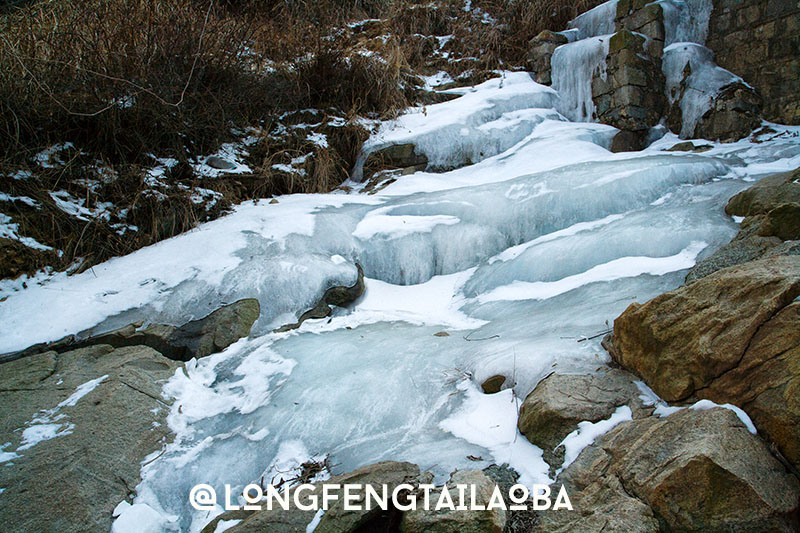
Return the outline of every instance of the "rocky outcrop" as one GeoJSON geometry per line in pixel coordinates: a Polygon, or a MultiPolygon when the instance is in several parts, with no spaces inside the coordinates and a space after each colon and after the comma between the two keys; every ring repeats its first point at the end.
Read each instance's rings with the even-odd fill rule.
{"type": "Polygon", "coordinates": [[[765,118],[772,121],[789,124],[800,124],[800,55],[797,50],[800,45],[800,5],[794,0],[714,0],[709,26],[707,45],[714,52],[717,63],[722,67],[742,76],[746,82],[755,87],[763,98],[763,113],[765,118]]]}
{"type": "Polygon", "coordinates": [[[65,532],[110,531],[114,507],[128,497],[139,482],[141,460],[162,447],[162,440],[171,435],[164,421],[170,408],[161,397],[161,384],[175,373],[178,364],[143,346],[116,349],[106,344],[62,353],[48,352],[0,365],[0,442],[12,444],[3,447],[5,452],[15,451],[18,456],[0,466],[0,487],[4,487],[0,516],[4,532],[59,531],[65,532]],[[35,435],[54,437],[33,445],[35,435]]]}
{"type": "Polygon", "coordinates": [[[732,241],[695,265],[687,275],[686,281],[691,282],[724,268],[763,258],[800,254],[800,242],[785,242],[800,240],[800,169],[790,172],[777,174],[764,178],[755,185],[733,197],[726,207],[726,213],[732,216],[746,217],[741,223],[740,232],[732,241]]]}
{"type": "Polygon", "coordinates": [[[749,216],[762,215],[783,203],[800,203],[800,168],[793,171],[771,175],[762,179],[756,184],[734,196],[729,202],[725,209],[726,213],[731,216],[749,216]]]}
{"type": "Polygon", "coordinates": [[[564,457],[564,448],[558,445],[583,421],[597,422],[609,418],[619,406],[630,405],[635,418],[648,415],[652,410],[645,407],[639,398],[640,391],[633,382],[636,378],[627,372],[616,369],[610,369],[602,373],[587,375],[552,374],[541,381],[525,399],[520,408],[518,423],[519,430],[532,443],[542,448],[544,460],[554,469],[562,465],[564,457]]]}
{"type": "Polygon", "coordinates": [[[762,99],[752,88],[740,82],[736,81],[721,88],[712,100],[710,108],[701,116],[695,127],[693,136],[713,140],[720,140],[724,142],[736,141],[747,136],[761,125],[761,111],[762,99]]]}
{"type": "Polygon", "coordinates": [[[500,391],[502,387],[506,381],[506,377],[502,375],[494,375],[489,378],[483,382],[481,386],[482,390],[485,394],[494,394],[500,391]]]}
{"type": "Polygon", "coordinates": [[[644,304],[632,304],[614,323],[612,355],[622,366],[639,375],[666,401],[685,400],[693,396],[736,405],[748,412],[759,429],[794,465],[800,465],[800,404],[796,401],[800,386],[800,304],[794,300],[800,295],[800,256],[782,256],[747,263],[718,271],[691,284],[657,297],[644,304]]]}
{"type": "Polygon", "coordinates": [[[771,453],[759,438],[751,434],[731,410],[715,408],[707,411],[683,410],[666,418],[649,417],[620,424],[589,447],[559,476],[558,484],[563,484],[570,496],[574,512],[548,511],[541,513],[537,531],[559,532],[588,531],[631,531],[646,532],[671,531],[796,531],[800,484],[771,453]]]}
{"type": "Polygon", "coordinates": [[[11,361],[47,351],[63,352],[98,345],[109,345],[115,348],[134,346],[148,346],[170,359],[180,361],[187,361],[193,358],[201,358],[223,350],[240,339],[249,335],[251,328],[260,315],[260,305],[257,299],[243,299],[222,307],[205,317],[178,327],[160,324],[153,324],[143,328],[141,322],[128,325],[122,328],[98,335],[93,335],[91,330],[82,333],[82,341],[71,335],[55,342],[35,345],[23,351],[0,356],[0,363],[11,361]]]}
{"type": "Polygon", "coordinates": [[[363,180],[367,181],[376,173],[387,170],[400,170],[401,175],[409,174],[426,169],[428,165],[428,160],[425,154],[418,153],[414,144],[410,143],[385,146],[368,154],[363,166],[363,180]]]}
{"type": "MultiPolygon", "coordinates": [[[[401,528],[401,533],[450,533],[456,531],[463,533],[502,533],[506,524],[507,516],[506,510],[495,508],[488,510],[426,510],[421,507],[404,513],[401,528]]],[[[453,495],[458,493],[457,485],[467,485],[476,493],[475,502],[483,506],[487,506],[497,484],[482,471],[462,470],[452,474],[448,483],[449,490],[453,495]]],[[[438,501],[440,491],[433,491],[430,497],[433,502],[438,501]]]]}
{"type": "Polygon", "coordinates": [[[548,30],[544,30],[531,40],[528,47],[527,65],[528,69],[532,74],[533,79],[538,83],[548,86],[552,84],[551,69],[551,59],[554,52],[557,47],[567,43],[568,39],[562,34],[548,30]]]}

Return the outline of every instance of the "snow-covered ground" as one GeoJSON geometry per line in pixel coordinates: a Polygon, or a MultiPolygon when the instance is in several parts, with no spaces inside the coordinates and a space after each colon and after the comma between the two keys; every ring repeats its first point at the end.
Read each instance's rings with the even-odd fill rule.
{"type": "MultiPolygon", "coordinates": [[[[242,204],[232,214],[174,238],[70,277],[60,275],[29,281],[27,290],[6,290],[0,310],[0,354],[96,326],[95,333],[140,319],[181,324],[240,298],[257,297],[263,310],[251,336],[210,357],[188,363],[165,386],[164,395],[174,401],[168,421],[177,438],[145,460],[135,505],[120,507],[119,529],[141,516],[157,529],[198,531],[214,515],[190,508],[187,495],[194,484],[209,483],[220,493],[226,482],[239,489],[276,468],[290,469],[309,457],[330,455],[338,473],[385,459],[412,461],[444,480],[450,471],[506,461],[521,473],[523,483],[547,482],[549,473],[541,452],[516,431],[517,407],[538,381],[552,372],[593,372],[609,359],[596,336],[633,301],[643,302],[680,284],[688,268],[734,237],[738,225],[722,212],[727,199],[764,175],[800,167],[800,128],[774,125],[768,141],[718,144],[703,154],[664,151],[679,140],[670,133],[640,153],[611,154],[607,149],[616,129],[604,125],[570,122],[558,112],[558,95],[523,73],[502,73],[498,78],[466,91],[459,99],[417,110],[382,126],[366,147],[367,151],[392,142],[416,142],[431,160],[445,165],[475,163],[444,173],[419,172],[399,178],[374,195],[361,194],[362,184],[353,182],[349,193],[279,197],[277,205],[264,201],[242,204]],[[356,278],[356,262],[364,268],[367,293],[350,309],[337,309],[331,319],[306,321],[298,330],[278,334],[271,331],[312,306],[330,284],[349,284],[356,278]],[[514,386],[490,397],[479,392],[480,382],[497,373],[507,376],[514,386]]],[[[621,411],[606,422],[580,427],[567,445],[570,458],[598,434],[631,415],[621,411]]],[[[578,30],[593,34],[589,22],[578,30]]]]}

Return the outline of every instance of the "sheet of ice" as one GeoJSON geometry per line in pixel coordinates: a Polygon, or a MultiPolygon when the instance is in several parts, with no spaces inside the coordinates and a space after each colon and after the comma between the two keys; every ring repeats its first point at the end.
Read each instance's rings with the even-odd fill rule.
{"type": "Polygon", "coordinates": [[[562,465],[558,471],[559,473],[569,466],[580,455],[581,451],[592,444],[596,439],[609,431],[621,423],[632,420],[632,413],[630,407],[626,406],[619,406],[615,411],[608,419],[599,421],[595,423],[588,421],[583,421],[578,424],[578,428],[569,434],[559,445],[565,447],[564,460],[562,465]]]}
{"type": "Polygon", "coordinates": [[[324,513],[324,509],[319,509],[315,514],[312,520],[306,528],[306,533],[313,533],[316,529],[320,522],[324,513]]]}
{"type": "Polygon", "coordinates": [[[595,267],[581,274],[565,277],[558,281],[546,282],[522,282],[518,281],[497,288],[478,297],[480,302],[504,300],[547,299],[572,290],[586,284],[614,280],[625,277],[635,277],[643,274],[660,275],[689,268],[694,265],[697,257],[708,244],[704,242],[694,242],[677,254],[663,258],[641,257],[623,257],[595,267]]]}
{"type": "Polygon", "coordinates": [[[583,13],[568,23],[569,29],[578,31],[578,39],[583,39],[605,35],[613,34],[615,31],[615,25],[614,21],[616,17],[617,7],[618,0],[611,0],[599,5],[592,9],[583,13]]]}
{"type": "Polygon", "coordinates": [[[450,225],[457,224],[461,221],[456,217],[444,215],[418,216],[413,215],[397,216],[377,214],[373,211],[360,221],[352,235],[359,239],[368,240],[378,236],[391,239],[402,237],[418,233],[430,233],[437,225],[450,225]]]}
{"type": "Polygon", "coordinates": [[[402,196],[423,192],[434,192],[510,180],[531,173],[550,170],[563,166],[565,161],[576,163],[584,161],[605,159],[610,155],[608,148],[617,130],[607,125],[586,123],[582,124],[567,123],[555,110],[541,110],[546,119],[534,128],[533,132],[517,144],[501,154],[481,161],[473,165],[442,173],[418,172],[409,176],[405,176],[380,191],[381,196],[402,196]]]}
{"type": "Polygon", "coordinates": [[[556,94],[551,88],[538,84],[525,72],[506,72],[499,78],[494,78],[474,87],[445,90],[441,92],[460,95],[457,99],[412,110],[394,120],[385,124],[365,142],[359,162],[354,171],[354,180],[360,181],[363,162],[368,154],[388,146],[413,142],[417,152],[427,156],[429,166],[434,169],[445,169],[459,167],[469,163],[474,163],[503,152],[526,137],[544,117],[537,109],[550,109],[555,106],[556,94]]]}
{"type": "MultiPolygon", "coordinates": [[[[316,258],[320,267],[306,274],[301,263],[317,266],[308,260],[298,259],[296,264],[287,262],[291,255],[285,246],[288,236],[313,236],[317,210],[339,208],[350,204],[365,205],[379,203],[376,197],[341,195],[302,195],[279,198],[280,204],[272,206],[266,202],[248,202],[237,207],[234,214],[200,226],[195,230],[140,250],[127,256],[113,259],[77,275],[56,274],[46,283],[34,285],[23,291],[11,293],[0,308],[0,353],[22,349],[38,342],[52,341],[93,327],[108,318],[130,310],[140,310],[139,318],[179,324],[205,316],[225,302],[235,301],[242,294],[259,297],[263,310],[274,310],[274,315],[295,310],[296,305],[312,301],[325,280],[342,279],[351,280],[355,275],[352,265],[334,265],[329,255],[316,258]],[[247,276],[269,276],[287,280],[287,285],[266,286],[247,276]],[[25,326],[31,316],[36,316],[36,327],[25,326]],[[263,253],[271,256],[273,261],[264,261],[263,253]],[[263,290],[254,295],[253,287],[263,290]]],[[[266,323],[275,317],[266,315],[266,323]]],[[[125,322],[130,316],[119,318],[125,322]]]]}
{"type": "Polygon", "coordinates": [[[131,504],[127,502],[121,502],[114,510],[113,516],[116,517],[111,529],[112,533],[161,533],[168,530],[175,530],[170,527],[169,521],[164,518],[162,514],[145,504],[131,504]]]}
{"type": "Polygon", "coordinates": [[[657,0],[656,3],[661,5],[664,15],[665,37],[665,46],[681,42],[689,42],[701,44],[705,44],[708,31],[708,25],[713,5],[711,0],[657,0]]]}
{"type": "Polygon", "coordinates": [[[548,475],[549,468],[542,458],[542,450],[528,441],[517,429],[518,412],[520,401],[511,389],[503,390],[495,394],[482,394],[470,379],[460,382],[458,388],[465,396],[464,402],[458,411],[440,423],[440,427],[458,437],[491,451],[493,462],[500,464],[507,463],[520,474],[519,482],[529,487],[535,484],[548,484],[552,481],[548,475]]]}
{"type": "Polygon", "coordinates": [[[606,76],[606,58],[608,54],[610,35],[601,35],[565,44],[556,48],[551,58],[552,78],[552,86],[558,93],[559,99],[557,110],[571,121],[592,121],[596,118],[591,86],[592,78],[598,76],[605,80],[606,76]]]}

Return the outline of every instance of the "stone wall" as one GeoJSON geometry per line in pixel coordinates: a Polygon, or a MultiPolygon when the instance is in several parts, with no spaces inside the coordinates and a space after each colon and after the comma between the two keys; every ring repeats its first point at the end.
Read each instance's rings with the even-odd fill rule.
{"type": "Polygon", "coordinates": [[[649,129],[658,123],[665,110],[666,100],[664,92],[665,83],[658,55],[650,55],[648,51],[650,42],[643,35],[626,30],[620,30],[611,37],[605,78],[596,76],[592,81],[592,95],[597,109],[598,121],[618,128],[622,131],[614,138],[611,148],[613,152],[636,150],[644,148],[649,129]]]}
{"type": "Polygon", "coordinates": [[[759,91],[763,100],[763,115],[767,120],[796,125],[800,123],[800,4],[795,0],[714,0],[714,9],[711,16],[707,45],[715,54],[717,64],[737,74],[759,91]]]}

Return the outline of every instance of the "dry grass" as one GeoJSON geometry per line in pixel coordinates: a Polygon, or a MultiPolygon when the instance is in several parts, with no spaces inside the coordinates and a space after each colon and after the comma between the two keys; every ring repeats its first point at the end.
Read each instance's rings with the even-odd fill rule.
{"type": "Polygon", "coordinates": [[[554,0],[472,0],[473,11],[464,11],[464,0],[413,1],[397,0],[31,0],[7,3],[0,10],[0,192],[35,199],[38,208],[0,199],[0,212],[11,217],[21,233],[61,252],[35,252],[14,241],[0,238],[0,278],[11,277],[49,265],[61,270],[82,258],[82,268],[172,236],[222,214],[233,203],[285,193],[331,191],[347,178],[367,134],[356,117],[387,118],[414,102],[432,103],[434,95],[421,90],[417,75],[446,70],[461,84],[483,82],[495,69],[523,67],[528,40],[543,29],[562,29],[568,19],[600,1],[559,2],[554,0]],[[237,139],[233,129],[255,126],[264,133],[251,150],[249,162],[255,173],[204,180],[189,166],[195,157],[215,152],[221,143],[237,139]],[[59,209],[49,191],[66,191],[90,209],[107,202],[115,206],[102,217],[76,218],[59,209]],[[324,114],[313,131],[326,135],[327,146],[312,143],[305,130],[294,130],[288,113],[313,108],[324,114]],[[60,166],[44,169],[33,160],[36,154],[47,147],[68,141],[76,145],[60,166]],[[144,178],[155,156],[177,159],[164,185],[155,190],[144,178]],[[223,197],[203,202],[191,200],[202,189],[213,189],[223,197]],[[9,176],[20,170],[32,172],[31,180],[16,180],[9,176]],[[280,169],[301,158],[297,173],[280,169]],[[120,235],[118,228],[126,225],[138,228],[120,235]]]}

